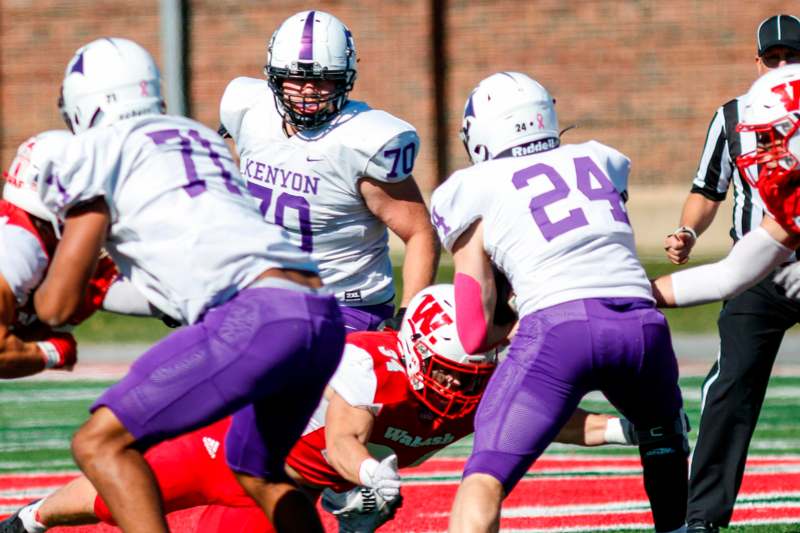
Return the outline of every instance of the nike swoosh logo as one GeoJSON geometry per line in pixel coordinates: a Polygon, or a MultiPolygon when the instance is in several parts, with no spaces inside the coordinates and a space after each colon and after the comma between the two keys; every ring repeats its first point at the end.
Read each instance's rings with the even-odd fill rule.
{"type": "Polygon", "coordinates": [[[314,162],[323,161],[323,158],[314,158],[310,156],[307,156],[306,158],[308,162],[314,162]]]}

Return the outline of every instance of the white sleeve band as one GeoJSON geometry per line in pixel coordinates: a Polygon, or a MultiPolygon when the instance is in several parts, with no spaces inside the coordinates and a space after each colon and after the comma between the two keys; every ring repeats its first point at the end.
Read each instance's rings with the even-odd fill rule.
{"type": "Polygon", "coordinates": [[[758,227],[746,235],[734,246],[726,257],[718,262],[677,272],[671,275],[675,302],[678,307],[707,303],[719,300],[729,299],[754,285],[781,264],[788,260],[793,251],[772,238],[764,228],[758,227]]]}
{"type": "Polygon", "coordinates": [[[111,285],[103,301],[102,309],[111,312],[128,315],[139,316],[160,316],[160,312],[149,304],[147,300],[134,286],[130,281],[124,278],[120,277],[111,285]]]}

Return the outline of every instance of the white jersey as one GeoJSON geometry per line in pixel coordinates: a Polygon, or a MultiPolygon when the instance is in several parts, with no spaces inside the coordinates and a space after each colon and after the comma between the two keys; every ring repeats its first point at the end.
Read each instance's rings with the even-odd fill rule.
{"type": "Polygon", "coordinates": [[[106,247],[120,271],[159,310],[186,323],[193,323],[208,309],[229,299],[269,268],[288,268],[316,272],[316,267],[308,255],[289,242],[284,231],[264,222],[221,136],[192,119],[163,115],[148,115],[89,130],[74,137],[61,154],[53,154],[41,174],[40,193],[47,207],[63,217],[72,207],[93,198],[104,197],[110,211],[111,221],[106,247]]]}
{"type": "Polygon", "coordinates": [[[435,191],[432,198],[432,221],[446,249],[451,251],[456,239],[477,220],[483,220],[484,248],[494,264],[505,274],[513,287],[520,316],[566,301],[597,297],[637,297],[653,300],[649,282],[636,254],[633,234],[622,199],[626,191],[630,162],[623,154],[594,140],[581,144],[569,145],[532,155],[491,160],[457,172],[435,191]]]}
{"type": "Polygon", "coordinates": [[[365,176],[391,183],[406,179],[412,172],[419,145],[419,139],[413,126],[385,112],[372,109],[363,102],[349,101],[338,116],[325,125],[287,137],[283,130],[283,120],[277,109],[274,97],[265,80],[238,77],[228,85],[220,105],[221,123],[234,140],[239,151],[241,172],[248,181],[249,190],[261,200],[261,211],[266,220],[287,229],[294,243],[312,254],[319,266],[323,283],[334,292],[341,304],[358,306],[384,303],[392,299],[394,292],[386,226],[367,207],[359,191],[359,180],[365,176]]]}

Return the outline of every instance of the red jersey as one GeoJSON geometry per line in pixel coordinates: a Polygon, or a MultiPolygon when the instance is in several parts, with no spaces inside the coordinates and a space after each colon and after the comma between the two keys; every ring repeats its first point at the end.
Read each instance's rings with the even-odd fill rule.
{"type": "MultiPolygon", "coordinates": [[[[352,406],[368,408],[376,415],[374,426],[367,446],[373,456],[380,459],[393,453],[397,455],[399,468],[418,464],[437,451],[473,432],[474,412],[460,419],[450,420],[437,417],[421,404],[411,390],[402,359],[396,332],[361,332],[348,335],[342,362],[328,385],[352,406]]],[[[325,458],[324,416],[328,401],[323,400],[302,437],[295,446],[287,459],[287,464],[313,485],[329,487],[337,491],[347,490],[354,485],[340,477],[325,458]]]]}

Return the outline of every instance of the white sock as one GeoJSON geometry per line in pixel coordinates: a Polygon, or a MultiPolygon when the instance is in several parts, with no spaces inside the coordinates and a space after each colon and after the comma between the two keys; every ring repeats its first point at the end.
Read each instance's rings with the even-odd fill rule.
{"type": "Polygon", "coordinates": [[[604,438],[607,443],[614,444],[629,444],[626,440],[622,427],[620,418],[613,417],[607,420],[606,428],[604,434],[604,438]]]}
{"type": "Polygon", "coordinates": [[[39,508],[43,504],[44,499],[35,502],[25,507],[20,511],[19,516],[27,533],[43,533],[49,528],[36,520],[36,514],[39,508]]]}

